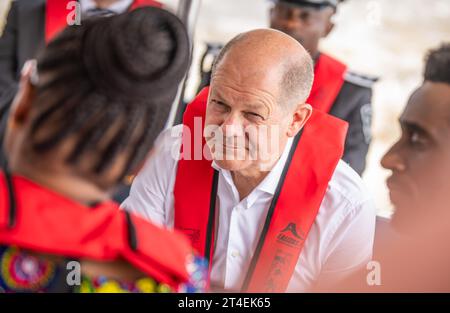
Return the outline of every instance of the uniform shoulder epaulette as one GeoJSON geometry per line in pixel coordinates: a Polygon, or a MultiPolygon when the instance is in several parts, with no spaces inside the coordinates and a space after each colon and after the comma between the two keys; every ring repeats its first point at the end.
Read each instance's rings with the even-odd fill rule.
{"type": "Polygon", "coordinates": [[[372,88],[373,84],[378,81],[378,77],[366,75],[357,74],[357,73],[350,71],[346,71],[344,75],[344,80],[350,83],[360,86],[368,88],[372,88]]]}

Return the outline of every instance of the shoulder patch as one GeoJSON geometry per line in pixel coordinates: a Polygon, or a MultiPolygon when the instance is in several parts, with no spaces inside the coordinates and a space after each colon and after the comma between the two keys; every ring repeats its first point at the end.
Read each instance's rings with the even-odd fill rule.
{"type": "Polygon", "coordinates": [[[378,82],[378,77],[357,74],[353,72],[349,71],[347,71],[344,75],[344,80],[350,83],[352,83],[356,85],[368,88],[372,88],[372,86],[377,80],[378,82]]]}
{"type": "Polygon", "coordinates": [[[372,118],[372,108],[371,103],[366,103],[368,104],[363,105],[360,110],[362,125],[362,129],[364,137],[366,144],[369,144],[372,138],[371,130],[372,118]]]}

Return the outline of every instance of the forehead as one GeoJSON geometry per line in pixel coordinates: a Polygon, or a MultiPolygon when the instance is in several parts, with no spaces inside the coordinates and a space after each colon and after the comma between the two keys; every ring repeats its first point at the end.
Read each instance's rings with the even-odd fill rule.
{"type": "Polygon", "coordinates": [[[333,11],[333,8],[329,6],[325,6],[303,5],[298,4],[282,3],[277,3],[274,7],[274,9],[280,11],[289,12],[293,14],[299,14],[307,12],[307,13],[314,14],[322,14],[324,15],[328,13],[333,11]]]}
{"type": "Polygon", "coordinates": [[[313,10],[318,11],[322,8],[325,6],[317,5],[309,4],[311,5],[305,4],[295,3],[281,2],[277,2],[274,7],[280,9],[299,10],[304,10],[311,11],[313,10]]]}
{"type": "Polygon", "coordinates": [[[410,98],[406,107],[401,117],[401,120],[412,123],[416,123],[438,138],[443,136],[447,137],[450,130],[450,85],[443,83],[425,82],[420,88],[416,90],[410,98]]]}
{"type": "Polygon", "coordinates": [[[280,90],[280,83],[282,77],[280,67],[273,63],[271,65],[266,63],[259,65],[255,63],[251,64],[237,58],[230,57],[226,56],[217,68],[211,80],[211,86],[212,92],[224,94],[224,96],[228,94],[239,94],[244,97],[248,97],[264,95],[268,96],[277,97],[280,90]]]}

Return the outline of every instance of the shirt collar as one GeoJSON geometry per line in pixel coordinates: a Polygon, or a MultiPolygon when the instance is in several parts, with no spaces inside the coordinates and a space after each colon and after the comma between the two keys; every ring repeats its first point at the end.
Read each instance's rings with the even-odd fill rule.
{"type": "MultiPolygon", "coordinates": [[[[291,148],[293,143],[293,138],[289,138],[286,144],[282,154],[272,169],[269,173],[259,185],[248,195],[246,203],[247,207],[251,207],[256,200],[258,194],[254,192],[257,190],[266,193],[272,196],[275,194],[278,183],[280,179],[289,154],[291,148]]],[[[211,166],[222,174],[228,184],[234,185],[230,171],[220,168],[218,164],[213,160],[211,166]]]]}
{"type": "Polygon", "coordinates": [[[282,154],[268,175],[264,179],[256,188],[257,189],[270,194],[273,196],[275,194],[278,183],[280,179],[289,154],[291,148],[293,143],[293,139],[289,137],[282,154]]]}
{"type": "MultiPolygon", "coordinates": [[[[107,9],[119,14],[123,13],[128,10],[128,8],[132,5],[133,1],[134,0],[119,0],[108,7],[107,9]]],[[[80,0],[82,13],[92,9],[95,9],[97,6],[94,0],[80,0]]]]}

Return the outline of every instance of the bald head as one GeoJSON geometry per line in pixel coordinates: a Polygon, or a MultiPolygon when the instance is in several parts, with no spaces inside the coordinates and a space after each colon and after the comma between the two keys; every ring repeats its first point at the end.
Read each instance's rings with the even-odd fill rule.
{"type": "Polygon", "coordinates": [[[245,79],[246,76],[250,78],[265,77],[271,75],[276,78],[279,90],[277,102],[289,108],[305,102],[309,95],[314,77],[313,70],[313,62],[308,52],[293,38],[279,31],[271,29],[259,29],[240,34],[227,43],[218,56],[213,66],[212,73],[212,80],[216,73],[228,68],[239,66],[239,71],[245,79]]]}

